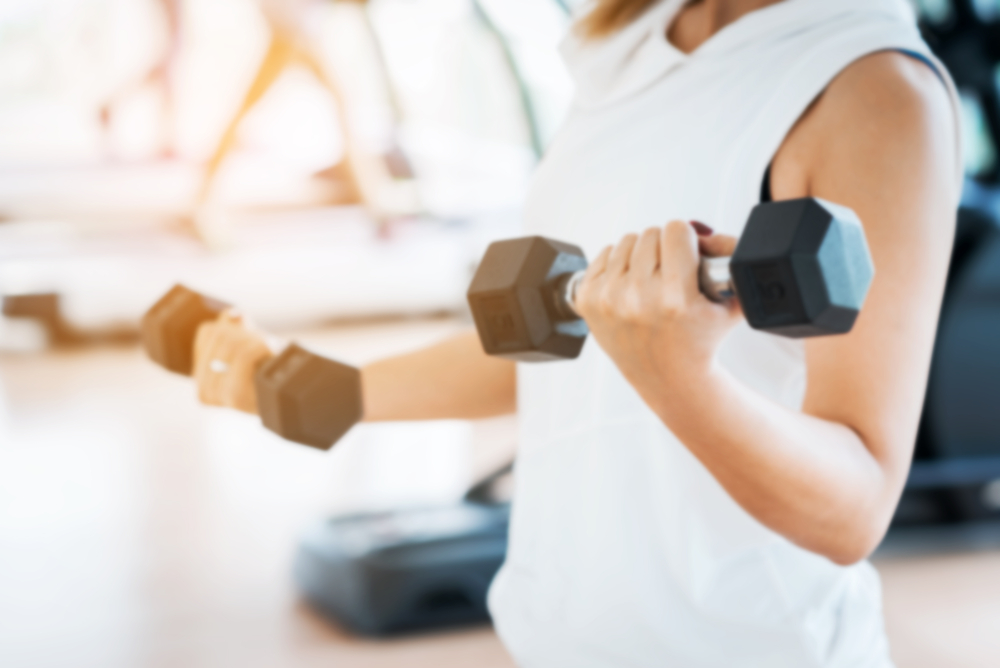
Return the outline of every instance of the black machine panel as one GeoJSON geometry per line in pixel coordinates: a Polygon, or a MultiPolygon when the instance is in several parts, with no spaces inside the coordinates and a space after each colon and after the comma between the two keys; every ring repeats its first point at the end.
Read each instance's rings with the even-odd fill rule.
{"type": "Polygon", "coordinates": [[[1000,231],[993,231],[973,252],[950,294],[942,316],[927,403],[927,416],[933,450],[940,456],[955,457],[994,455],[1000,453],[1000,231]]]}

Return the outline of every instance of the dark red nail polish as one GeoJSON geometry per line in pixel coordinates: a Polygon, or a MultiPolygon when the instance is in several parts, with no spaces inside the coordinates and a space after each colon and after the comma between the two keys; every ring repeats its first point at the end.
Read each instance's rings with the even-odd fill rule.
{"type": "Polygon", "coordinates": [[[709,226],[701,222],[693,220],[689,222],[699,236],[710,236],[714,234],[714,230],[709,226]]]}

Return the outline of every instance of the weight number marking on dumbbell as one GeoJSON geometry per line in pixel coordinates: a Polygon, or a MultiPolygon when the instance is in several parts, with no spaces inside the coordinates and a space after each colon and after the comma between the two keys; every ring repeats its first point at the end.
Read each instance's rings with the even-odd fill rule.
{"type": "Polygon", "coordinates": [[[502,346],[506,344],[516,343],[517,339],[514,319],[510,312],[507,297],[493,297],[480,300],[480,306],[484,316],[489,322],[489,331],[495,346],[502,346]]]}

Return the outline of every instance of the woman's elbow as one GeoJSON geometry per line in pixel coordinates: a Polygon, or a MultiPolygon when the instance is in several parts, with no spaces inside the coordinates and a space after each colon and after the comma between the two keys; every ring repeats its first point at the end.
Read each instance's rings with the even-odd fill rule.
{"type": "Polygon", "coordinates": [[[908,468],[909,451],[904,442],[896,446],[874,448],[866,445],[866,450],[897,452],[906,451],[906,457],[900,457],[889,463],[880,461],[873,457],[869,460],[868,475],[860,480],[855,488],[841,490],[847,492],[841,499],[845,503],[835,506],[838,510],[825,518],[827,522],[825,546],[821,553],[837,565],[849,566],[867,559],[878,547],[884,539],[899,501],[908,468]]]}
{"type": "Polygon", "coordinates": [[[839,548],[825,555],[828,559],[837,565],[847,567],[858,563],[866,559],[874,550],[878,543],[871,546],[852,546],[848,548],[839,548]]]}
{"type": "Polygon", "coordinates": [[[846,523],[836,534],[827,546],[820,553],[838,566],[850,566],[865,560],[872,554],[882,541],[888,528],[888,522],[868,517],[855,517],[846,523]]]}

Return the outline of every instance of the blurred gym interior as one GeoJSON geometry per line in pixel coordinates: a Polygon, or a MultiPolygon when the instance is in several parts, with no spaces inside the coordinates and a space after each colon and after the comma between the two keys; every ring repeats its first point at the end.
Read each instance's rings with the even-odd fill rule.
{"type": "MultiPolygon", "coordinates": [[[[0,4],[0,590],[0,666],[38,668],[409,666],[500,668],[514,666],[488,623],[481,596],[504,554],[515,419],[357,425],[328,454],[286,442],[246,415],[198,406],[190,381],[152,366],[139,344],[140,318],[176,282],[236,304],[260,327],[352,364],[415,349],[472,325],[465,294],[478,260],[490,241],[515,235],[528,179],[569,106],[573,89],[557,52],[574,0],[7,0],[0,4]],[[330,583],[337,580],[375,582],[382,604],[330,583]],[[381,605],[403,590],[408,598],[388,612],[381,605]]],[[[913,468],[889,535],[872,560],[883,578],[887,628],[898,667],[995,666],[1000,655],[1000,116],[1000,0],[920,0],[917,5],[926,39],[961,90],[967,181],[913,468]]]]}

